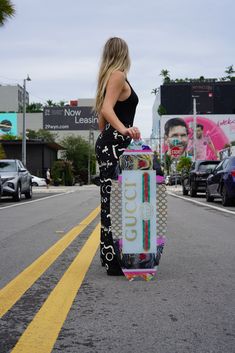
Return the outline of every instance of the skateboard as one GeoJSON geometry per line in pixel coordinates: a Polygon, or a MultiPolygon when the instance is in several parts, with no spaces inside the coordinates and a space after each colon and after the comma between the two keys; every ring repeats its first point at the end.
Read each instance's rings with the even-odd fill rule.
{"type": "Polygon", "coordinates": [[[112,181],[111,197],[110,202],[110,210],[113,240],[115,250],[123,272],[126,278],[131,281],[136,278],[141,278],[147,281],[151,280],[156,275],[161,256],[164,248],[167,223],[167,209],[166,188],[164,182],[164,178],[156,175],[156,171],[153,168],[153,151],[141,141],[137,142],[132,142],[124,152],[119,161],[121,173],[119,174],[118,179],[112,181]]]}

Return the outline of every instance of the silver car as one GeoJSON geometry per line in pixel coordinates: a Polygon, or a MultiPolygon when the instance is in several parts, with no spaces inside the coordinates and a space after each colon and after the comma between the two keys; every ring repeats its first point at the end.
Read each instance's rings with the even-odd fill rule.
{"type": "Polygon", "coordinates": [[[20,160],[14,159],[2,159],[0,162],[0,173],[2,181],[2,196],[12,196],[15,201],[21,201],[21,195],[24,194],[27,199],[32,199],[32,177],[28,170],[24,166],[20,160]]]}

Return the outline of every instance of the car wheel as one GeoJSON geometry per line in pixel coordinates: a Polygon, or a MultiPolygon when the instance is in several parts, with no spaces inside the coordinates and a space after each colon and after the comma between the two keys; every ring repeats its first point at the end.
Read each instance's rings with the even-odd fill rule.
{"type": "Polygon", "coordinates": [[[38,183],[36,182],[32,182],[32,186],[38,186],[38,183]]]}
{"type": "Polygon", "coordinates": [[[31,199],[32,197],[32,186],[31,184],[27,192],[25,192],[25,195],[26,199],[31,199]]]}
{"type": "Polygon", "coordinates": [[[191,197],[195,197],[197,193],[195,189],[195,187],[194,189],[192,185],[190,185],[190,195],[191,197]]]}
{"type": "Polygon", "coordinates": [[[19,201],[21,200],[21,186],[19,183],[17,186],[16,192],[13,197],[13,200],[18,202],[19,201]]]}
{"type": "Polygon", "coordinates": [[[188,195],[188,191],[185,187],[185,185],[188,185],[187,179],[185,180],[183,180],[182,183],[182,191],[183,195],[187,196],[188,195]]]}
{"type": "Polygon", "coordinates": [[[221,192],[222,198],[222,205],[225,206],[229,206],[231,203],[231,201],[228,196],[227,191],[225,186],[223,185],[221,192]]]}
{"type": "Polygon", "coordinates": [[[206,192],[206,201],[209,202],[213,202],[214,201],[214,197],[210,195],[209,189],[207,187],[206,192]]]}

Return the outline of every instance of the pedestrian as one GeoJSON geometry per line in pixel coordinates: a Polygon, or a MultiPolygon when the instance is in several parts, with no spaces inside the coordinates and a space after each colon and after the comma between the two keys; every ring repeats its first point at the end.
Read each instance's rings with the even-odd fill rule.
{"type": "Polygon", "coordinates": [[[46,172],[46,181],[47,187],[48,189],[51,181],[50,169],[48,168],[46,172]]]}
{"type": "Polygon", "coordinates": [[[104,47],[99,72],[95,105],[95,109],[98,115],[98,122],[101,133],[98,137],[96,144],[96,155],[100,171],[101,213],[101,231],[100,250],[101,262],[106,268],[108,275],[122,275],[121,268],[114,248],[110,215],[110,196],[112,183],[118,164],[119,158],[130,143],[131,139],[140,139],[140,132],[138,128],[133,126],[133,124],[138,98],[127,79],[127,74],[129,70],[130,66],[129,50],[126,42],[122,39],[117,37],[109,38],[104,47]]]}

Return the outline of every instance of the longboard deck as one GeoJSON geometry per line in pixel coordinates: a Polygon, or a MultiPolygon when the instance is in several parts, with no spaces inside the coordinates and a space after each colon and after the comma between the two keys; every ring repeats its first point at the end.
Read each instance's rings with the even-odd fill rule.
{"type": "MultiPolygon", "coordinates": [[[[123,236],[125,229],[123,226],[123,219],[125,215],[123,212],[123,181],[121,175],[118,181],[113,181],[112,185],[110,209],[113,239],[116,253],[119,259],[121,267],[126,278],[130,281],[139,278],[149,281],[155,277],[165,242],[165,238],[167,222],[167,209],[166,188],[162,180],[155,178],[156,187],[151,199],[153,203],[153,197],[155,204],[155,212],[151,215],[153,219],[149,216],[146,217],[146,212],[149,213],[149,207],[153,209],[153,204],[149,206],[150,196],[147,192],[146,186],[143,184],[140,194],[142,195],[142,202],[139,200],[138,204],[139,214],[143,215],[143,209],[145,215],[141,221],[143,224],[143,229],[138,231],[141,235],[139,242],[145,242],[142,252],[140,247],[135,253],[136,245],[131,249],[131,253],[127,253],[129,248],[125,249],[125,240],[123,236]],[[147,247],[150,240],[152,241],[151,249],[147,247]],[[150,230],[151,231],[151,240],[150,238],[150,230]],[[152,225],[150,228],[150,221],[152,225]]],[[[131,171],[146,170],[140,175],[151,174],[147,172],[152,169],[152,161],[149,153],[145,151],[132,151],[128,150],[123,156],[120,162],[122,170],[133,170],[131,171]]],[[[128,206],[130,212],[132,212],[131,206],[128,206]]]]}

